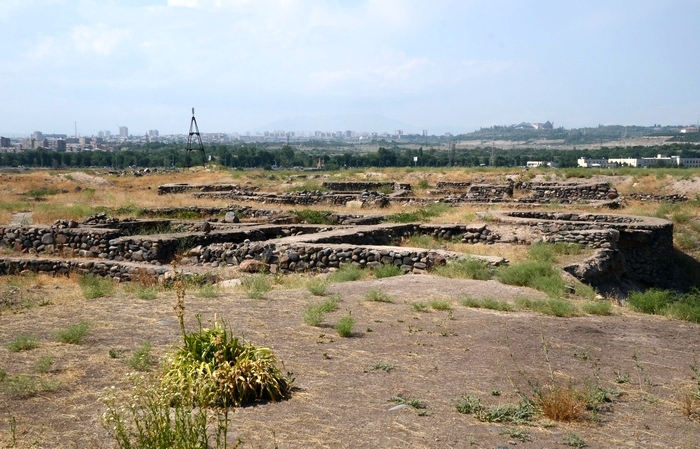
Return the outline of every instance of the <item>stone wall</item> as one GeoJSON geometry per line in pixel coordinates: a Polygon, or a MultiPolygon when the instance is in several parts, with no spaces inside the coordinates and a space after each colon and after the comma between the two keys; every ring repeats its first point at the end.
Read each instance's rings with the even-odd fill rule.
{"type": "Polygon", "coordinates": [[[671,285],[674,265],[673,244],[673,225],[670,221],[652,217],[645,217],[605,214],[561,213],[538,211],[512,211],[492,214],[496,220],[520,226],[527,226],[544,241],[559,242],[573,242],[592,247],[616,250],[624,261],[624,274],[632,280],[644,282],[645,284],[663,287],[671,285]]]}
{"type": "Polygon", "coordinates": [[[32,259],[22,258],[0,257],[0,275],[16,275],[28,273],[36,273],[54,276],[59,275],[68,275],[73,272],[82,275],[92,274],[96,276],[112,278],[116,281],[130,281],[140,276],[147,275],[165,279],[171,270],[168,266],[160,267],[141,266],[134,264],[105,260],[50,258],[36,258],[32,259]]]}
{"type": "Polygon", "coordinates": [[[157,191],[158,195],[187,193],[196,192],[207,192],[230,191],[238,190],[249,191],[255,191],[259,188],[250,186],[241,186],[236,184],[226,183],[219,183],[196,185],[192,185],[184,183],[182,184],[167,184],[159,186],[157,191]]]}
{"type": "Polygon", "coordinates": [[[375,191],[379,189],[388,188],[395,190],[403,190],[410,191],[412,186],[408,183],[392,182],[350,182],[331,181],[322,183],[323,187],[335,192],[364,191],[364,190],[371,191],[375,191]]]}

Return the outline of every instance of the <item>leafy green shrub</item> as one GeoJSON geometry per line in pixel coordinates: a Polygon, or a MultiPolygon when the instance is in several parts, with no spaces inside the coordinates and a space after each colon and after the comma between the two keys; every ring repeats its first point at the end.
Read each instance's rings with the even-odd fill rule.
{"type": "Polygon", "coordinates": [[[329,282],[319,277],[314,277],[310,279],[306,286],[309,291],[315,296],[324,296],[326,295],[329,282]]]}
{"type": "Polygon", "coordinates": [[[355,281],[363,279],[366,275],[366,273],[363,269],[356,265],[350,263],[342,265],[340,269],[332,273],[327,277],[328,281],[334,283],[355,281]]]}
{"type": "Polygon", "coordinates": [[[282,374],[276,365],[276,358],[269,349],[256,346],[234,337],[230,328],[226,323],[215,322],[213,328],[202,328],[201,323],[198,331],[183,334],[183,346],[167,360],[161,384],[164,389],[173,394],[178,394],[184,404],[239,406],[246,405],[258,400],[267,400],[278,401],[287,396],[290,391],[292,379],[282,374]]]}
{"type": "Polygon", "coordinates": [[[80,344],[84,338],[89,332],[92,326],[89,322],[85,321],[81,321],[80,323],[73,325],[67,327],[67,328],[60,330],[54,332],[55,338],[60,342],[70,344],[80,344]]]}
{"type": "Polygon", "coordinates": [[[34,349],[38,347],[38,340],[36,336],[23,334],[15,337],[11,342],[6,345],[7,349],[11,352],[16,352],[30,350],[34,349]]]}
{"type": "Polygon", "coordinates": [[[564,299],[556,298],[536,299],[518,298],[515,303],[521,308],[538,312],[550,316],[565,317],[578,316],[579,314],[577,307],[571,301],[564,299]]]}
{"type": "Polygon", "coordinates": [[[493,406],[488,408],[481,404],[480,400],[474,396],[463,395],[457,400],[455,405],[458,412],[464,414],[472,414],[477,419],[481,421],[488,422],[524,424],[531,422],[538,412],[536,405],[531,401],[524,399],[519,403],[515,404],[506,404],[498,406],[493,406]]]}
{"type": "Polygon", "coordinates": [[[145,341],[140,348],[135,351],[130,358],[126,360],[127,365],[134,369],[138,371],[150,371],[152,366],[151,354],[152,346],[151,341],[145,341]]]}
{"type": "Polygon", "coordinates": [[[435,310],[445,311],[446,310],[451,310],[452,306],[452,305],[449,301],[443,300],[430,300],[429,303],[430,307],[434,309],[435,310]]]}
{"type": "Polygon", "coordinates": [[[379,302],[392,303],[392,297],[378,288],[369,290],[365,295],[365,298],[369,301],[379,302]]]}
{"type": "Polygon", "coordinates": [[[452,261],[444,265],[437,266],[432,270],[436,275],[452,278],[483,280],[489,280],[491,277],[491,272],[487,262],[480,259],[470,257],[452,261]]]}
{"type": "Polygon", "coordinates": [[[92,274],[87,274],[79,279],[78,283],[83,293],[83,296],[87,299],[93,299],[107,296],[113,293],[115,288],[114,282],[109,279],[96,276],[92,274]]]}
{"type": "Polygon", "coordinates": [[[299,219],[297,220],[312,224],[332,225],[336,223],[330,217],[335,212],[331,211],[323,211],[307,209],[300,210],[292,210],[290,213],[295,216],[299,219]]]}
{"type": "Polygon", "coordinates": [[[395,365],[392,364],[387,362],[377,362],[373,364],[372,364],[369,369],[372,370],[379,370],[387,372],[389,372],[395,368],[395,365]]]}
{"type": "Polygon", "coordinates": [[[418,189],[423,189],[423,190],[432,188],[432,187],[426,179],[421,179],[416,185],[418,189]]]}
{"type": "Polygon", "coordinates": [[[372,272],[377,279],[397,276],[401,274],[401,269],[399,266],[392,264],[382,264],[381,266],[372,270],[372,272]]]}
{"type": "Polygon", "coordinates": [[[504,284],[530,287],[544,292],[553,297],[562,296],[565,292],[565,284],[558,271],[552,264],[547,262],[526,261],[520,263],[505,267],[498,270],[496,274],[497,279],[504,284]]]}
{"type": "Polygon", "coordinates": [[[244,277],[241,282],[241,287],[249,298],[254,299],[262,299],[266,293],[272,290],[272,285],[266,274],[260,273],[244,277]]]}
{"type": "Polygon", "coordinates": [[[650,314],[660,314],[665,309],[667,305],[673,301],[673,292],[666,290],[650,289],[644,291],[632,292],[628,298],[628,302],[633,309],[639,312],[650,314]]]}
{"type": "Polygon", "coordinates": [[[352,337],[353,328],[355,323],[355,319],[349,314],[342,317],[335,323],[334,328],[337,332],[339,336],[344,337],[352,337]]]}

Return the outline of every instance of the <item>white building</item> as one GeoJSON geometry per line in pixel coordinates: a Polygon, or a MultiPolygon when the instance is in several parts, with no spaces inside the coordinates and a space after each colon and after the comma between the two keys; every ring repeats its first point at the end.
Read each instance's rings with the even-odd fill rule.
{"type": "Polygon", "coordinates": [[[650,166],[661,165],[666,165],[688,167],[700,167],[700,158],[682,158],[679,156],[663,156],[659,153],[656,157],[650,158],[618,158],[600,159],[578,158],[578,166],[585,168],[611,168],[624,166],[640,168],[646,168],[650,166]]]}

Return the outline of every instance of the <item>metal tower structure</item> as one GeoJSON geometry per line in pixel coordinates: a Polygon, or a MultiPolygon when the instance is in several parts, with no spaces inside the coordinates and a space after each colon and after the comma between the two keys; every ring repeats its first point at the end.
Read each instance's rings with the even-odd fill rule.
{"type": "Polygon", "coordinates": [[[203,144],[195,116],[195,110],[193,106],[192,111],[192,116],[189,131],[189,133],[186,150],[188,157],[193,149],[192,144],[193,136],[196,136],[195,146],[198,142],[198,146],[197,150],[201,152],[202,156],[202,161],[203,165],[206,165],[206,156],[203,144]]]}

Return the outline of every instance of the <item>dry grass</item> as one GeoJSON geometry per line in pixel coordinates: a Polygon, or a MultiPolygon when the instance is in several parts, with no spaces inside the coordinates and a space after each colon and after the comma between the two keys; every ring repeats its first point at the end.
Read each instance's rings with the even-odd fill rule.
{"type": "Polygon", "coordinates": [[[586,401],[582,394],[574,389],[572,386],[565,387],[559,386],[551,386],[544,389],[537,399],[537,404],[545,417],[554,421],[561,422],[570,422],[580,420],[584,415],[586,411],[586,401]]]}

